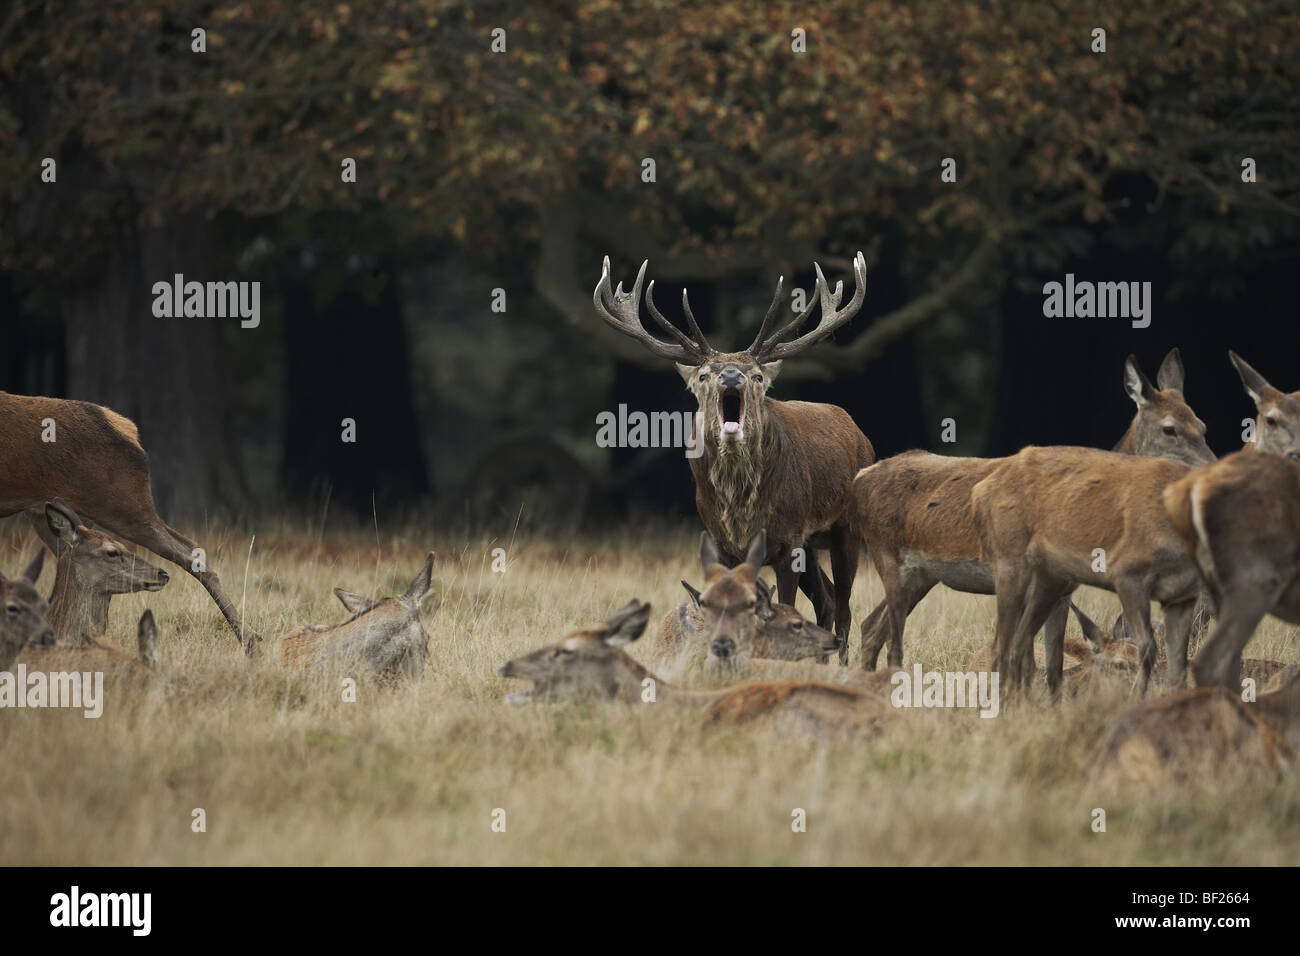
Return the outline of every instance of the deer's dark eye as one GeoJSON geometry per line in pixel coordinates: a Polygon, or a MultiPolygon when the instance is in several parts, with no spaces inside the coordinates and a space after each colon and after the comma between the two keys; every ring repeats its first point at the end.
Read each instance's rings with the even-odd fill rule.
{"type": "Polygon", "coordinates": [[[6,609],[8,613],[16,615],[20,610],[18,606],[12,604],[8,605],[6,609]]]}
{"type": "Polygon", "coordinates": [[[1270,416],[1265,419],[1267,425],[1271,427],[1276,426],[1277,422],[1275,417],[1270,416]]]}
{"type": "Polygon", "coordinates": [[[701,372],[699,376],[699,381],[704,382],[708,380],[709,376],[707,372],[701,372]]]}
{"type": "Polygon", "coordinates": [[[121,552],[115,549],[109,549],[104,553],[109,557],[115,557],[119,556],[121,552]]]}
{"type": "Polygon", "coordinates": [[[1164,435],[1172,437],[1176,435],[1176,430],[1174,426],[1169,426],[1167,425],[1163,427],[1163,431],[1164,435]]]}
{"type": "Polygon", "coordinates": [[[805,623],[801,620],[797,620],[792,623],[792,628],[797,631],[802,629],[805,623]]]}

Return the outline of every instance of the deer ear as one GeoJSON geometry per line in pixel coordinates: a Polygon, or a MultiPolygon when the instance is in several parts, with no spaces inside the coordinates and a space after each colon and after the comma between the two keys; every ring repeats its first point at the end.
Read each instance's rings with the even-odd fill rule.
{"type": "Polygon", "coordinates": [[[25,579],[34,585],[40,576],[43,566],[46,550],[43,545],[20,576],[25,579]]]}
{"type": "Polygon", "coordinates": [[[702,570],[707,572],[708,568],[722,563],[716,544],[706,530],[701,536],[699,557],[702,570]]]}
{"type": "Polygon", "coordinates": [[[768,386],[776,379],[780,372],[782,365],[782,360],[775,360],[761,365],[768,386]]]}
{"type": "Polygon", "coordinates": [[[770,620],[775,614],[772,604],[772,592],[760,577],[756,582],[756,598],[755,611],[758,617],[763,620],[770,620]]]}
{"type": "Polygon", "coordinates": [[[47,502],[45,509],[46,521],[51,531],[61,543],[72,544],[77,540],[77,528],[80,524],[80,520],[74,511],[66,506],[62,501],[56,499],[51,502],[47,502]]]}
{"type": "Polygon", "coordinates": [[[1157,374],[1156,386],[1162,390],[1173,390],[1182,391],[1185,377],[1185,370],[1182,362],[1179,347],[1173,347],[1169,351],[1162,362],[1157,374]]]}
{"type": "Polygon", "coordinates": [[[687,592],[690,597],[692,602],[696,608],[700,608],[700,600],[701,592],[684,580],[679,581],[687,592]]]}
{"type": "Polygon", "coordinates": [[[362,596],[336,586],[332,591],[347,610],[355,614],[362,614],[374,606],[373,602],[362,596]]]}
{"type": "Polygon", "coordinates": [[[635,641],[643,634],[649,620],[650,604],[634,600],[618,611],[606,621],[606,630],[602,639],[605,646],[618,647],[635,641]]]}
{"type": "Polygon", "coordinates": [[[766,544],[766,531],[761,529],[751,542],[746,559],[746,564],[753,568],[756,574],[765,562],[767,553],[766,544]]]}
{"type": "Polygon", "coordinates": [[[434,553],[430,552],[424,565],[412,581],[407,590],[400,598],[401,603],[412,609],[418,609],[420,605],[431,589],[432,583],[432,572],[434,560],[434,553]]]}
{"type": "Polygon", "coordinates": [[[1124,371],[1124,387],[1129,396],[1139,408],[1151,404],[1155,399],[1155,389],[1137,365],[1137,361],[1135,355],[1131,355],[1126,359],[1124,371]]]}
{"type": "Polygon", "coordinates": [[[685,383],[688,387],[694,382],[700,366],[690,365],[686,365],[679,363],[675,363],[675,367],[685,383]]]}
{"type": "Polygon", "coordinates": [[[158,632],[151,609],[146,609],[139,620],[138,627],[138,649],[141,662],[150,667],[154,666],[157,661],[157,650],[158,632]]]}
{"type": "Polygon", "coordinates": [[[1261,402],[1261,398],[1264,392],[1272,388],[1269,382],[1236,353],[1230,350],[1229,357],[1240,377],[1246,392],[1257,405],[1261,402]]]}

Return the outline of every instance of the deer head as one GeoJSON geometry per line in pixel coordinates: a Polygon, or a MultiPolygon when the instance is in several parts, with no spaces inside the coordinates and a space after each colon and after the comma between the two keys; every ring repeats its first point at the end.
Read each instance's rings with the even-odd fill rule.
{"type": "Polygon", "coordinates": [[[43,550],[19,577],[10,580],[0,573],[0,670],[7,670],[26,645],[50,646],[54,644],[55,634],[48,621],[49,605],[34,586],[43,562],[43,550]]]}
{"type": "Polygon", "coordinates": [[[1277,389],[1235,352],[1229,350],[1229,356],[1241,379],[1245,390],[1257,407],[1255,446],[1257,450],[1300,460],[1300,392],[1286,394],[1277,389]]]}
{"type": "Polygon", "coordinates": [[[344,660],[359,655],[366,665],[381,677],[422,677],[429,660],[429,637],[420,620],[420,606],[431,590],[434,554],[430,553],[422,567],[402,595],[374,601],[339,587],[333,589],[334,594],[355,617],[333,629],[329,658],[344,660]]]}
{"type": "Polygon", "coordinates": [[[498,669],[500,676],[533,680],[533,690],[509,694],[507,699],[510,703],[580,697],[619,698],[632,702],[639,699],[642,682],[649,673],[626,654],[622,648],[642,636],[649,619],[650,605],[634,599],[602,623],[573,631],[557,642],[502,664],[498,669]]]}
{"type": "Polygon", "coordinates": [[[1206,427],[1186,402],[1183,395],[1184,369],[1178,347],[1169,351],[1158,370],[1157,386],[1153,386],[1139,368],[1135,356],[1131,355],[1126,360],[1124,372],[1125,390],[1137,407],[1137,413],[1125,438],[1127,446],[1121,449],[1133,454],[1149,457],[1162,457],[1182,462],[1193,467],[1215,461],[1216,457],[1205,441],[1206,427]]]}
{"type": "Polygon", "coordinates": [[[640,315],[640,302],[648,261],[642,263],[631,292],[623,292],[622,282],[612,289],[608,256],[604,259],[602,276],[592,296],[597,313],[613,328],[637,340],[655,354],[672,361],[697,401],[707,445],[725,454],[736,446],[757,444],[761,440],[764,399],[785,358],[799,354],[824,339],[851,320],[859,310],[865,297],[865,259],[860,251],[853,260],[855,291],[850,303],[840,310],[844,282],[838,281],[832,292],[818,264],[814,264],[816,275],[815,296],[807,308],[783,326],[776,329],[778,315],[784,307],[784,281],[782,276],[756,338],[746,351],[722,353],[710,346],[691,311],[685,289],[682,294],[682,307],[690,333],[686,335],[660,313],[653,299],[654,280],[646,289],[646,304],[653,319],[671,339],[658,339],[643,327],[640,315]],[[817,326],[802,335],[798,334],[818,305],[822,311],[817,326]]]}
{"type": "Polygon", "coordinates": [[[66,567],[73,580],[69,582],[78,590],[108,597],[141,591],[158,591],[169,582],[169,574],[132,553],[122,542],[103,533],[86,527],[74,510],[60,500],[56,499],[45,506],[46,521],[57,542],[60,572],[66,567]]]}

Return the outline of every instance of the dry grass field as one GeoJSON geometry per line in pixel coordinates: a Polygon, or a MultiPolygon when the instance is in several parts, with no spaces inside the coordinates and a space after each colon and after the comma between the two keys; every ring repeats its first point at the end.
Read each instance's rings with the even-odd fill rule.
{"type": "MultiPolygon", "coordinates": [[[[161,629],[159,670],[169,689],[128,693],[109,686],[101,719],[59,710],[0,710],[0,864],[1247,864],[1294,864],[1300,857],[1300,793],[1293,780],[1259,779],[1221,768],[1210,779],[1166,792],[1101,794],[1088,782],[1089,757],[1132,697],[1120,681],[1100,681],[1054,708],[1041,695],[985,720],[973,710],[910,711],[899,731],[875,743],[818,745],[755,729],[700,730],[697,716],[655,705],[507,705],[505,695],[526,685],[497,676],[498,664],[605,616],[635,596],[653,603],[652,625],[684,596],[678,578],[698,579],[694,531],[614,531],[605,540],[467,540],[409,529],[396,539],[363,532],[317,538],[289,528],[259,530],[244,582],[248,538],[188,528],[209,545],[209,560],[266,638],[261,659],[246,660],[204,590],[180,574],[161,592],[116,598],[108,638],[133,653],[136,618],[151,606],[161,629]],[[301,623],[337,623],[348,616],[330,592],[336,584],[369,596],[401,593],[429,550],[436,550],[435,591],[422,611],[433,663],[423,682],[390,689],[361,684],[356,703],[344,703],[337,681],[302,677],[279,664],[278,637],[301,623]],[[807,832],[791,832],[794,808],[807,811],[807,832]],[[1090,829],[1095,807],[1107,810],[1106,833],[1090,829]],[[206,811],[207,832],[191,831],[193,809],[206,811]],[[495,547],[506,548],[507,570],[491,570],[495,547]],[[497,808],[505,810],[505,833],[490,826],[497,808]]],[[[993,631],[994,601],[937,588],[909,620],[905,655],[929,669],[962,670],[993,631]]],[[[0,568],[14,574],[30,556],[36,539],[21,521],[0,526],[0,568]]],[[[1246,654],[1289,660],[1300,658],[1293,630],[1269,619],[1246,654]]],[[[855,592],[852,666],[857,666],[857,624],[880,596],[879,581],[864,567],[855,592]]],[[[1086,611],[1109,624],[1119,607],[1112,595],[1084,588],[1077,598],[1086,611]]],[[[649,633],[630,652],[661,676],[669,676],[649,633]]],[[[49,563],[39,586],[48,593],[54,572],[49,563]]]]}

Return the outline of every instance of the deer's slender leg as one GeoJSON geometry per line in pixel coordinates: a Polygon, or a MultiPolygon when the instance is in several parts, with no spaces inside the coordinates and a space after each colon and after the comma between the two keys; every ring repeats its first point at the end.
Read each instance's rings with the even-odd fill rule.
{"type": "Polygon", "coordinates": [[[1198,605],[1197,599],[1161,606],[1164,614],[1167,667],[1168,680],[1171,687],[1176,689],[1184,687],[1186,683],[1187,659],[1187,648],[1195,610],[1198,605]]]}
{"type": "Polygon", "coordinates": [[[1024,609],[1027,583],[1025,570],[1019,562],[1010,560],[992,563],[992,572],[995,585],[996,615],[994,647],[994,666],[1006,682],[1010,682],[1012,674],[1011,659],[1015,633],[1024,609]]]}
{"type": "Polygon", "coordinates": [[[1198,686],[1223,686],[1236,691],[1239,687],[1241,653],[1259,623],[1276,604],[1285,585],[1274,577],[1271,586],[1257,586],[1225,587],[1220,601],[1217,626],[1192,663],[1192,670],[1198,686]]]}
{"type": "Polygon", "coordinates": [[[1116,582],[1116,590],[1122,605],[1128,634],[1133,637],[1138,645],[1141,663],[1141,694],[1145,695],[1149,684],[1150,676],[1157,654],[1156,646],[1150,623],[1150,599],[1148,591],[1139,580],[1123,577],[1116,582]]]}
{"type": "Polygon", "coordinates": [[[799,577],[799,587],[808,598],[814,610],[818,626],[828,629],[832,627],[834,612],[834,601],[830,581],[820,567],[820,556],[818,550],[805,544],[804,549],[805,566],[799,577]]]}
{"type": "Polygon", "coordinates": [[[845,666],[848,662],[848,638],[852,620],[850,600],[859,562],[859,540],[846,524],[841,523],[832,528],[831,562],[834,581],[835,619],[834,631],[840,639],[840,663],[845,666]]]}
{"type": "Polygon", "coordinates": [[[1068,597],[1061,599],[1052,609],[1044,623],[1045,667],[1047,685],[1053,697],[1058,695],[1063,676],[1063,653],[1064,637],[1069,611],[1068,597]]]}
{"type": "Polygon", "coordinates": [[[1033,640],[1048,618],[1060,605],[1064,585],[1038,568],[1030,572],[1020,619],[1017,623],[1010,655],[1013,665],[1012,673],[1009,678],[1011,685],[1025,691],[1030,688],[1036,671],[1033,658],[1033,640]]]}
{"type": "Polygon", "coordinates": [[[148,549],[183,568],[207,590],[248,654],[252,654],[262,639],[258,633],[245,625],[238,611],[230,599],[215,572],[209,569],[199,571],[194,568],[194,551],[199,545],[164,524],[155,524],[151,522],[97,519],[112,532],[148,549]]]}

